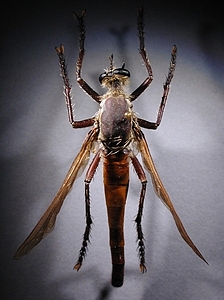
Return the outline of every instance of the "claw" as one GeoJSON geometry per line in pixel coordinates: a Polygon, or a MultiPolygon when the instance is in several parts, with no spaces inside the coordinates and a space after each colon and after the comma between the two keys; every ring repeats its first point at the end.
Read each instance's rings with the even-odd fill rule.
{"type": "Polygon", "coordinates": [[[64,47],[61,43],[59,47],[55,47],[55,49],[58,55],[64,54],[64,47]]]}

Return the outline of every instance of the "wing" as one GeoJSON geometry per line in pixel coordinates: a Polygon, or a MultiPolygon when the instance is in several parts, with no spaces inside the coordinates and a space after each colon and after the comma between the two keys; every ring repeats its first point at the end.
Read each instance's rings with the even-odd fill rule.
{"type": "Polygon", "coordinates": [[[148,146],[143,133],[140,129],[135,129],[135,134],[139,144],[139,150],[141,153],[143,163],[148,172],[150,173],[155,192],[157,195],[165,205],[170,211],[173,217],[180,234],[185,241],[200,258],[208,264],[208,263],[200,252],[194,244],[189,236],[186,231],[177,213],[161,180],[153,162],[148,146]]]}
{"type": "Polygon", "coordinates": [[[88,162],[90,155],[90,153],[93,143],[96,139],[98,132],[93,128],[88,134],[86,138],[83,143],[80,151],[74,160],[57,194],[48,208],[30,234],[27,238],[18,249],[14,255],[14,259],[19,259],[23,256],[27,254],[45,237],[53,230],[55,224],[56,218],[61,208],[65,198],[71,189],[73,184],[75,180],[80,174],[80,169],[85,167],[88,162]]]}

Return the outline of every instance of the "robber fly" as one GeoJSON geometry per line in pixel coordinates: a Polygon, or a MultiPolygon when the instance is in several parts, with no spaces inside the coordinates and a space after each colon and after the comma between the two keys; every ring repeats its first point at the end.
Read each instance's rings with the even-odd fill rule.
{"type": "Polygon", "coordinates": [[[103,164],[103,178],[108,217],[112,263],[112,285],[116,287],[122,286],[124,274],[124,234],[123,230],[125,206],[129,182],[129,166],[131,162],[141,183],[141,189],[137,217],[135,218],[137,234],[140,269],[142,273],[146,272],[144,237],[141,224],[147,180],[143,168],[135,154],[139,150],[145,169],[150,173],[155,192],[170,211],[182,237],[198,256],[207,263],[205,259],[189,237],[167,193],[155,167],[145,137],[140,127],[156,130],[161,122],[172,78],[174,74],[176,63],[177,47],[173,45],[169,69],[163,89],[163,93],[156,122],[152,122],[136,117],[132,107],[132,102],[140,96],[150,84],[153,79],[152,69],[146,51],[144,40],[144,18],[143,7],[138,8],[138,20],[139,52],[145,65],[148,76],[140,86],[130,94],[126,93],[125,88],[129,84],[130,72],[126,69],[124,64],[119,68],[114,66],[113,54],[109,57],[110,67],[98,77],[102,86],[109,90],[101,96],[89,86],[81,76],[81,72],[84,55],[85,27],[84,19],[85,11],[79,16],[74,14],[78,21],[79,31],[79,53],[76,68],[76,76],[78,84],[89,96],[99,104],[99,110],[94,117],[79,121],[75,121],[73,112],[71,90],[65,62],[64,49],[62,45],[56,48],[59,59],[61,74],[64,84],[64,92],[69,121],[73,128],[91,127],[83,143],[80,151],[71,166],[56,196],[31,233],[15,253],[14,258],[18,259],[30,252],[43,238],[53,230],[56,218],[61,208],[65,198],[71,189],[74,182],[88,162],[91,151],[95,155],[87,170],[85,177],[85,194],[86,226],[78,259],[74,268],[78,271],[81,267],[86,254],[92,225],[92,219],[90,211],[90,200],[89,185],[101,160],[103,164]]]}

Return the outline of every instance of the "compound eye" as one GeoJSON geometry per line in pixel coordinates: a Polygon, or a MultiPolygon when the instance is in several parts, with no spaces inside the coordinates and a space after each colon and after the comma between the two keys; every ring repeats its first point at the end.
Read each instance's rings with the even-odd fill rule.
{"type": "Polygon", "coordinates": [[[103,79],[107,76],[107,73],[105,72],[103,73],[99,76],[99,82],[102,84],[103,79]]]}
{"type": "Polygon", "coordinates": [[[109,71],[107,71],[103,73],[99,76],[99,80],[102,85],[102,82],[104,78],[113,76],[114,72],[112,71],[107,72],[109,71]]]}
{"type": "Polygon", "coordinates": [[[127,69],[121,68],[117,68],[111,71],[102,73],[99,77],[99,81],[102,85],[102,81],[104,80],[104,78],[113,76],[114,75],[119,75],[123,76],[130,77],[130,73],[127,69]]]}
{"type": "Polygon", "coordinates": [[[114,69],[113,73],[116,74],[124,76],[130,77],[130,73],[127,69],[121,68],[117,68],[115,69],[114,69]]]}

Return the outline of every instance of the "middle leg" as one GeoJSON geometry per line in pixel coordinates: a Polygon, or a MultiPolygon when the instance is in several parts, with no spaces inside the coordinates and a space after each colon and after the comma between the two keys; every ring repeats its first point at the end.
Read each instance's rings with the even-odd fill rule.
{"type": "Polygon", "coordinates": [[[75,121],[74,117],[72,99],[71,90],[72,92],[72,87],[70,84],[66,65],[65,60],[64,50],[64,46],[60,44],[60,47],[56,47],[55,49],[59,58],[59,63],[61,70],[61,76],[63,80],[64,84],[64,92],[65,100],[67,108],[68,116],[69,121],[73,128],[79,128],[88,127],[93,125],[95,121],[94,118],[87,119],[79,121],[75,121]]]}
{"type": "Polygon", "coordinates": [[[177,47],[174,45],[172,49],[171,56],[170,67],[169,65],[168,75],[165,82],[163,86],[163,94],[161,102],[159,108],[156,122],[150,122],[146,120],[139,118],[138,117],[138,122],[139,126],[149,129],[157,129],[161,122],[166,103],[168,96],[169,91],[171,82],[174,74],[176,63],[177,51],[177,47]]]}

